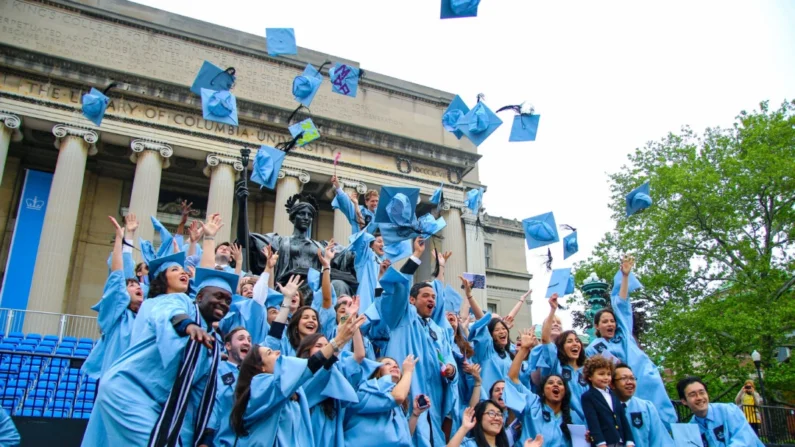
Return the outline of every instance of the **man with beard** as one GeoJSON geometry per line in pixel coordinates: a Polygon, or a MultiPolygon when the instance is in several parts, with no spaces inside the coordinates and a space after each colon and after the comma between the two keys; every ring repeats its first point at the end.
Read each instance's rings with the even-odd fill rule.
{"type": "Polygon", "coordinates": [[[227,360],[220,362],[216,378],[217,387],[212,419],[208,425],[214,433],[214,446],[232,446],[236,437],[229,424],[229,417],[235,398],[234,393],[241,363],[251,348],[252,344],[251,336],[244,327],[235,327],[224,338],[227,360]]]}
{"type": "Polygon", "coordinates": [[[194,438],[202,435],[211,416],[216,387],[216,376],[221,349],[215,341],[213,324],[221,320],[229,310],[233,292],[237,286],[239,276],[216,270],[200,268],[196,270],[197,295],[194,302],[184,293],[162,294],[145,317],[145,321],[139,321],[141,330],[134,342],[112,366],[103,377],[82,445],[89,446],[145,445],[154,446],[172,445],[176,442],[183,446],[194,445],[194,438]]]}
{"type": "Polygon", "coordinates": [[[613,376],[612,387],[624,407],[633,436],[634,441],[638,447],[674,447],[673,440],[663,424],[655,407],[651,402],[634,396],[637,382],[631,369],[628,365],[621,363],[615,367],[615,372],[613,376]]]}

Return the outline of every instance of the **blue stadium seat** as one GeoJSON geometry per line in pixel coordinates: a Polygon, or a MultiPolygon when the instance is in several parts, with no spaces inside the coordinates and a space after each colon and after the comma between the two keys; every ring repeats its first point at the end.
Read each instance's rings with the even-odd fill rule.
{"type": "Polygon", "coordinates": [[[52,394],[52,390],[47,389],[43,389],[37,388],[37,389],[28,395],[28,397],[32,397],[38,399],[48,399],[50,398],[52,394]]]}
{"type": "Polygon", "coordinates": [[[32,353],[34,349],[34,347],[30,345],[20,345],[16,347],[16,352],[25,352],[32,353]]]}
{"type": "Polygon", "coordinates": [[[43,337],[39,334],[35,333],[29,333],[28,335],[27,333],[26,339],[30,339],[41,340],[42,338],[43,337]]]}
{"type": "Polygon", "coordinates": [[[25,337],[24,333],[17,331],[13,331],[15,332],[10,332],[6,338],[13,338],[24,339],[25,337]]]}
{"type": "Polygon", "coordinates": [[[90,350],[84,349],[76,349],[73,355],[76,357],[80,357],[83,358],[87,357],[90,353],[90,350]]]}
{"type": "Polygon", "coordinates": [[[30,345],[35,347],[38,346],[39,342],[39,340],[35,339],[23,339],[20,344],[23,345],[30,345]]]}
{"type": "Polygon", "coordinates": [[[20,400],[19,398],[10,398],[6,399],[2,399],[2,407],[7,410],[9,411],[13,411],[18,405],[20,400]]]}
{"type": "Polygon", "coordinates": [[[8,383],[6,388],[17,388],[26,390],[27,389],[29,384],[30,384],[28,380],[10,379],[8,383]]]}
{"type": "Polygon", "coordinates": [[[44,336],[43,340],[46,341],[50,340],[58,342],[59,338],[57,335],[53,335],[49,334],[44,336]]]}
{"type": "Polygon", "coordinates": [[[56,399],[51,407],[52,409],[57,410],[59,409],[64,410],[70,410],[71,408],[71,401],[59,400],[56,399]]]}
{"type": "Polygon", "coordinates": [[[55,398],[59,400],[67,400],[71,401],[74,400],[75,394],[73,391],[67,391],[60,389],[56,391],[56,393],[55,398]]]}
{"type": "Polygon", "coordinates": [[[93,344],[95,340],[92,338],[87,337],[83,337],[78,340],[79,343],[84,343],[93,344]]]}
{"type": "Polygon", "coordinates": [[[46,399],[37,399],[29,398],[24,401],[24,407],[27,408],[36,408],[41,409],[43,410],[46,405],[47,401],[46,399]]]}
{"type": "Polygon", "coordinates": [[[90,411],[93,407],[93,402],[89,401],[79,401],[75,403],[74,407],[73,407],[75,411],[90,411]]]}
{"type": "Polygon", "coordinates": [[[39,381],[42,382],[56,382],[60,379],[60,375],[57,373],[46,373],[41,376],[41,377],[39,381]]]}
{"type": "Polygon", "coordinates": [[[37,374],[28,372],[21,372],[19,375],[18,380],[34,380],[37,378],[37,374]]]}
{"type": "Polygon", "coordinates": [[[71,356],[73,353],[72,349],[68,348],[60,347],[56,350],[56,355],[58,355],[71,356]]]}
{"type": "Polygon", "coordinates": [[[55,346],[43,345],[39,345],[34,351],[34,353],[52,354],[54,347],[55,346]]]}
{"type": "Polygon", "coordinates": [[[69,414],[69,412],[68,411],[60,410],[47,410],[43,412],[43,417],[60,418],[67,418],[69,414]]]}
{"type": "Polygon", "coordinates": [[[15,398],[23,396],[25,392],[25,390],[20,388],[6,388],[3,392],[3,397],[4,399],[11,398],[15,398]]]}
{"type": "Polygon", "coordinates": [[[44,339],[46,340],[42,340],[39,346],[52,346],[53,348],[56,346],[57,342],[57,340],[52,340],[44,339]]]}
{"type": "Polygon", "coordinates": [[[82,390],[78,395],[78,401],[92,401],[92,403],[95,399],[95,391],[90,391],[82,390]]]}
{"type": "Polygon", "coordinates": [[[38,389],[42,389],[53,390],[56,388],[56,382],[52,381],[45,381],[39,380],[36,385],[37,390],[38,389]]]}
{"type": "Polygon", "coordinates": [[[72,336],[65,336],[67,337],[63,337],[62,342],[73,342],[73,344],[77,342],[77,338],[72,336]]]}
{"type": "Polygon", "coordinates": [[[16,344],[12,344],[4,341],[3,343],[0,343],[0,350],[7,351],[14,351],[16,347],[16,344]]]}
{"type": "Polygon", "coordinates": [[[87,391],[96,392],[96,388],[97,386],[96,382],[92,383],[87,383],[84,385],[84,389],[87,391]]]}
{"type": "Polygon", "coordinates": [[[88,419],[90,419],[90,416],[91,412],[89,411],[85,411],[87,412],[76,412],[73,414],[73,418],[88,419]]]}
{"type": "Polygon", "coordinates": [[[40,409],[36,409],[24,408],[21,413],[18,413],[22,416],[35,417],[41,417],[42,415],[42,410],[40,409]]]}
{"type": "Polygon", "coordinates": [[[73,382],[62,382],[58,385],[57,389],[60,391],[69,391],[73,392],[73,393],[77,391],[77,384],[73,382]]]}

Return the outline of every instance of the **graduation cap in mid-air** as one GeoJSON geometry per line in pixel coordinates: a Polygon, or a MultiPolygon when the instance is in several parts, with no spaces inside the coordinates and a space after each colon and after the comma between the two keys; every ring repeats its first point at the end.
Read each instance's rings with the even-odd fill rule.
{"type": "Polygon", "coordinates": [[[470,110],[461,97],[457,95],[450,104],[442,116],[442,124],[445,130],[452,133],[460,140],[463,135],[463,132],[459,130],[457,124],[459,120],[467,114],[470,110]]]}
{"type": "Polygon", "coordinates": [[[549,212],[543,214],[525,219],[522,222],[528,248],[531,249],[542,247],[559,241],[559,237],[556,226],[553,213],[549,212]]]}
{"type": "Polygon", "coordinates": [[[356,97],[359,83],[364,74],[364,70],[347,64],[336,63],[329,71],[329,75],[332,87],[332,92],[352,97],[356,97]]]}
{"type": "Polygon", "coordinates": [[[266,28],[266,43],[268,55],[272,56],[289,55],[297,55],[297,48],[294,28],[266,28]]]}
{"type": "Polygon", "coordinates": [[[456,125],[457,129],[463,133],[476,146],[480,146],[503,122],[492,110],[487,107],[483,101],[484,95],[479,94],[477,103],[472,109],[459,119],[456,125]]]}
{"type": "Polygon", "coordinates": [[[502,107],[495,112],[499,113],[506,110],[513,110],[516,114],[513,120],[509,141],[512,142],[535,141],[540,118],[540,115],[536,114],[533,106],[526,102],[518,105],[510,105],[502,107]]]}
{"type": "Polygon", "coordinates": [[[201,96],[201,90],[206,89],[216,91],[228,91],[232,89],[236,80],[236,71],[234,67],[229,67],[224,70],[208,61],[204,61],[190,89],[196,96],[201,96]]]}
{"type": "Polygon", "coordinates": [[[644,210],[652,205],[652,200],[650,196],[650,183],[647,181],[630,192],[626,197],[626,213],[628,217],[644,210]]]}
{"type": "Polygon", "coordinates": [[[441,19],[457,18],[476,17],[480,0],[441,0],[441,19]]]}
{"type": "Polygon", "coordinates": [[[92,87],[90,91],[82,96],[81,103],[82,114],[96,125],[100,126],[110,100],[106,95],[110,89],[116,87],[117,83],[113,82],[102,91],[100,91],[92,87]]]}

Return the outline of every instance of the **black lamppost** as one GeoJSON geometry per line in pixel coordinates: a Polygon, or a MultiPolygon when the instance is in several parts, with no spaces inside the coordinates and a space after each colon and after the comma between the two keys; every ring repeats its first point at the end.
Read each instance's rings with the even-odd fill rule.
{"type": "MultiPolygon", "coordinates": [[[[245,222],[246,230],[244,240],[239,242],[242,244],[243,256],[243,266],[242,270],[244,274],[246,272],[250,269],[248,244],[249,240],[248,221],[245,222]]],[[[244,168],[242,174],[245,187],[247,188],[248,170],[248,166],[251,149],[245,147],[240,149],[241,159],[244,168]]]]}
{"type": "Polygon", "coordinates": [[[755,350],[751,354],[751,358],[756,368],[760,386],[761,395],[763,399],[762,412],[762,417],[761,426],[769,437],[771,442],[774,442],[775,438],[773,426],[769,425],[771,429],[769,433],[767,429],[768,428],[767,413],[766,408],[767,399],[764,388],[764,383],[761,372],[761,354],[755,350]]]}

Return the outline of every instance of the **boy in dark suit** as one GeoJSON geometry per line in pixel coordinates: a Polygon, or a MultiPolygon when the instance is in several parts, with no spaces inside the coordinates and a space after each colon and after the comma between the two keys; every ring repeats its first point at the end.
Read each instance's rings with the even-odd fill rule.
{"type": "Polygon", "coordinates": [[[581,397],[582,406],[593,445],[597,447],[630,447],[635,445],[630,426],[626,417],[625,408],[616,394],[611,391],[609,387],[612,381],[614,366],[611,361],[600,355],[596,355],[586,360],[584,367],[584,376],[591,386],[581,397]]]}

